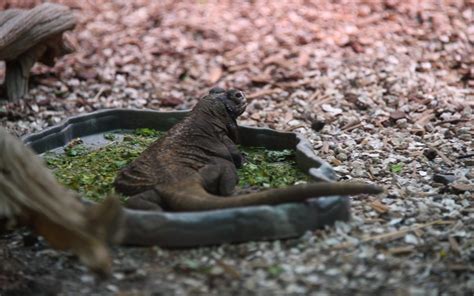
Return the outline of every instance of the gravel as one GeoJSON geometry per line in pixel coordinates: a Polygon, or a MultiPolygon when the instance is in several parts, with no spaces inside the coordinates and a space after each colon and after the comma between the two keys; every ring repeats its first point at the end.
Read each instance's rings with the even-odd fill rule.
{"type": "Polygon", "coordinates": [[[204,1],[176,3],[172,1],[99,1],[56,1],[72,6],[77,12],[79,25],[68,37],[77,51],[59,60],[54,68],[35,66],[32,78],[32,89],[24,101],[0,105],[0,124],[16,135],[23,135],[57,123],[68,116],[104,108],[128,107],[167,110],[190,108],[211,86],[234,87],[245,90],[251,102],[239,123],[303,133],[308,137],[319,155],[333,165],[342,179],[355,179],[379,183],[387,188],[386,195],[353,197],[353,221],[292,240],[248,243],[182,250],[168,250],[156,248],[115,248],[114,275],[110,280],[98,281],[66,254],[50,250],[40,239],[34,246],[24,246],[19,232],[0,237],[0,258],[7,263],[0,270],[0,294],[26,283],[40,284],[41,290],[75,294],[172,295],[204,294],[221,295],[375,294],[380,295],[470,295],[474,290],[473,122],[474,94],[474,1],[316,1],[204,1]]]}

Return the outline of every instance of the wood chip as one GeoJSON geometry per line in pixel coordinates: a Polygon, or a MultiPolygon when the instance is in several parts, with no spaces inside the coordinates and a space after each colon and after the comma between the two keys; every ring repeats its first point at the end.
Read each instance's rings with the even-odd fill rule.
{"type": "Polygon", "coordinates": [[[324,140],[323,145],[321,149],[321,152],[325,154],[329,153],[329,144],[326,140],[325,142],[324,140]]]}
{"type": "Polygon", "coordinates": [[[474,267],[463,264],[449,264],[448,267],[450,270],[455,271],[469,271],[474,272],[474,267]]]}
{"type": "Polygon", "coordinates": [[[208,80],[210,84],[215,84],[219,79],[220,81],[221,75],[222,77],[223,72],[222,68],[219,66],[212,68],[209,75],[208,80]]]}
{"type": "Polygon", "coordinates": [[[469,122],[473,120],[471,119],[464,119],[460,118],[462,119],[453,119],[440,121],[435,123],[435,125],[439,125],[448,124],[456,124],[460,123],[469,122]]]}
{"type": "Polygon", "coordinates": [[[339,159],[335,158],[332,158],[330,163],[335,166],[340,166],[342,163],[339,159]]]}
{"type": "Polygon", "coordinates": [[[246,64],[241,64],[232,66],[227,69],[227,72],[230,73],[236,72],[247,69],[252,66],[248,63],[244,63],[246,64]]]}
{"type": "Polygon", "coordinates": [[[309,79],[303,79],[298,81],[284,82],[280,82],[276,84],[279,87],[287,89],[290,88],[298,88],[307,85],[311,83],[311,80],[309,79]]]}
{"type": "Polygon", "coordinates": [[[263,89],[265,90],[258,91],[247,96],[247,99],[251,100],[257,98],[265,96],[267,96],[280,93],[283,90],[277,89],[263,89]]]}
{"type": "Polygon", "coordinates": [[[363,126],[361,122],[359,120],[355,120],[355,121],[350,122],[344,126],[341,130],[344,131],[350,131],[358,128],[363,126]]]}
{"type": "Polygon", "coordinates": [[[395,121],[399,119],[406,118],[406,113],[398,110],[394,111],[390,113],[390,118],[395,121]]]}
{"type": "Polygon", "coordinates": [[[290,129],[287,130],[291,131],[301,128],[306,128],[306,126],[302,124],[298,125],[288,128],[290,129]]]}
{"type": "Polygon", "coordinates": [[[456,223],[453,221],[436,220],[428,223],[413,226],[406,229],[394,231],[393,232],[377,235],[363,238],[362,240],[363,242],[376,241],[385,241],[383,242],[394,240],[399,238],[404,237],[405,234],[411,232],[415,230],[424,228],[429,227],[435,225],[443,225],[456,223]]]}
{"type": "Polygon", "coordinates": [[[304,51],[301,51],[298,60],[298,65],[301,67],[303,67],[307,65],[309,61],[310,57],[308,53],[304,51]]]}
{"type": "Polygon", "coordinates": [[[268,75],[256,75],[258,76],[253,76],[251,79],[252,82],[258,84],[271,84],[272,82],[272,78],[268,75]]]}
{"type": "Polygon", "coordinates": [[[403,246],[391,248],[387,252],[393,255],[396,255],[410,253],[414,250],[415,250],[415,246],[411,245],[406,245],[408,246],[403,246]]]}
{"type": "Polygon", "coordinates": [[[455,237],[451,236],[449,236],[448,241],[449,239],[450,247],[454,252],[455,252],[459,254],[461,253],[461,248],[455,237]]]}
{"type": "Polygon", "coordinates": [[[380,214],[384,214],[388,212],[390,208],[386,205],[382,203],[378,200],[374,200],[370,205],[374,210],[380,214]]]}
{"type": "Polygon", "coordinates": [[[105,87],[101,87],[97,93],[94,97],[92,101],[94,102],[98,100],[98,99],[102,94],[105,90],[105,87]]]}
{"type": "Polygon", "coordinates": [[[474,184],[462,183],[453,183],[449,186],[452,188],[458,191],[463,192],[467,192],[465,191],[472,192],[474,191],[474,184]]]}
{"type": "Polygon", "coordinates": [[[421,116],[416,120],[415,125],[419,125],[420,127],[424,127],[429,121],[435,117],[434,111],[430,109],[427,110],[421,114],[421,116]]]}
{"type": "Polygon", "coordinates": [[[278,55],[271,56],[265,59],[262,63],[265,65],[269,65],[273,64],[279,66],[283,68],[289,69],[293,69],[295,68],[293,64],[283,57],[282,54],[276,54],[278,55]]]}
{"type": "Polygon", "coordinates": [[[316,107],[329,102],[333,100],[331,97],[327,96],[324,96],[322,97],[316,101],[315,101],[313,106],[316,107]]]}

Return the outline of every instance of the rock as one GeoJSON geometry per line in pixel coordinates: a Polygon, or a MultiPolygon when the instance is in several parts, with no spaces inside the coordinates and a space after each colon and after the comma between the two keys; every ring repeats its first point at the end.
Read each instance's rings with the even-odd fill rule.
{"type": "Polygon", "coordinates": [[[408,122],[406,118],[404,118],[396,120],[396,123],[397,127],[404,129],[405,128],[408,126],[408,122]]]}
{"type": "Polygon", "coordinates": [[[349,158],[348,157],[346,153],[342,153],[342,152],[338,154],[337,153],[336,158],[341,161],[345,161],[349,158]]]}
{"type": "Polygon", "coordinates": [[[406,118],[406,116],[405,112],[398,110],[396,111],[394,111],[390,113],[390,119],[391,119],[395,121],[399,120],[400,119],[406,118]]]}
{"type": "Polygon", "coordinates": [[[361,110],[365,110],[369,109],[371,102],[371,100],[366,96],[358,96],[357,94],[353,93],[348,93],[346,94],[345,95],[345,99],[349,102],[353,103],[357,109],[361,110]]]}
{"type": "Polygon", "coordinates": [[[437,174],[433,175],[433,181],[437,183],[440,183],[446,185],[455,181],[458,178],[454,175],[450,175],[437,174]]]}
{"type": "Polygon", "coordinates": [[[108,284],[106,287],[107,290],[114,293],[117,293],[119,290],[117,286],[112,284],[108,284]]]}
{"type": "Polygon", "coordinates": [[[162,98],[160,101],[160,105],[166,107],[174,107],[182,104],[184,102],[180,99],[175,97],[165,97],[167,98],[162,98]]]}
{"type": "Polygon", "coordinates": [[[38,243],[38,237],[35,235],[31,233],[28,233],[22,236],[23,244],[26,247],[31,247],[38,243]]]}
{"type": "Polygon", "coordinates": [[[428,160],[433,160],[437,155],[437,151],[433,149],[429,148],[427,149],[425,149],[423,153],[428,160]]]}
{"type": "Polygon", "coordinates": [[[87,275],[83,275],[80,277],[80,281],[85,284],[88,283],[94,283],[95,279],[92,275],[86,274],[87,275]]]}
{"type": "Polygon", "coordinates": [[[329,104],[322,104],[321,107],[325,112],[329,113],[334,116],[338,115],[342,113],[342,109],[335,107],[334,107],[329,104]]]}
{"type": "Polygon", "coordinates": [[[351,175],[354,177],[367,177],[367,172],[365,166],[365,164],[361,161],[357,160],[357,161],[352,162],[352,166],[351,175]]]}
{"type": "Polygon", "coordinates": [[[325,122],[320,120],[314,119],[316,120],[313,120],[311,124],[311,128],[317,132],[321,131],[324,127],[325,126],[325,122]]]}
{"type": "Polygon", "coordinates": [[[408,234],[404,237],[404,241],[409,244],[416,245],[419,243],[419,239],[414,235],[410,233],[408,234]]]}

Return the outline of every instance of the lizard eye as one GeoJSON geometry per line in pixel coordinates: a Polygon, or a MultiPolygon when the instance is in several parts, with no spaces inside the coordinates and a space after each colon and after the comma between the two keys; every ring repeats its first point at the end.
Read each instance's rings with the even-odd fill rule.
{"type": "Polygon", "coordinates": [[[247,105],[246,100],[245,94],[242,91],[233,89],[228,92],[228,97],[232,103],[233,104],[232,109],[232,114],[236,117],[243,113],[245,110],[247,105]]]}
{"type": "Polygon", "coordinates": [[[245,102],[245,96],[242,91],[233,89],[232,89],[228,91],[228,98],[234,103],[238,105],[239,105],[245,102]]]}

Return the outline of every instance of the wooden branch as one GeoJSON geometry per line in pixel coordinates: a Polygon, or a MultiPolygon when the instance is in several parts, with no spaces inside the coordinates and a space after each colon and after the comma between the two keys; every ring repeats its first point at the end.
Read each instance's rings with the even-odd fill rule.
{"type": "Polygon", "coordinates": [[[63,41],[62,34],[65,31],[73,28],[75,24],[75,18],[69,8],[61,5],[49,3],[45,3],[29,10],[12,9],[0,12],[0,60],[4,60],[7,62],[5,82],[7,90],[7,95],[10,100],[17,100],[24,96],[28,90],[28,85],[29,71],[36,61],[41,62],[49,66],[53,66],[55,58],[71,52],[73,50],[63,41]]]}
{"type": "Polygon", "coordinates": [[[19,140],[0,128],[0,224],[0,229],[5,228],[5,224],[11,225],[18,224],[29,226],[42,236],[54,247],[60,249],[68,249],[80,257],[82,262],[98,273],[105,274],[110,271],[110,259],[106,245],[110,241],[116,241],[121,239],[122,225],[123,221],[121,203],[115,198],[108,198],[103,204],[86,208],[75,196],[75,194],[58,184],[55,178],[48,169],[44,167],[42,160],[37,156],[19,140]]]}
{"type": "MultiPolygon", "coordinates": [[[[75,19],[70,9],[61,5],[49,3],[45,3],[30,10],[22,10],[13,17],[10,16],[9,20],[1,25],[0,30],[0,59],[9,61],[16,58],[27,50],[51,36],[72,29],[75,24],[75,19]]],[[[8,10],[0,14],[8,13],[8,10]]]]}
{"type": "Polygon", "coordinates": [[[7,9],[9,10],[1,11],[0,14],[0,24],[5,24],[10,20],[18,15],[24,11],[20,9],[7,9]]]}
{"type": "Polygon", "coordinates": [[[28,83],[30,70],[33,66],[37,60],[37,56],[42,55],[46,47],[39,45],[21,56],[19,59],[6,62],[6,68],[5,83],[7,91],[7,97],[15,101],[28,92],[28,83]]]}

